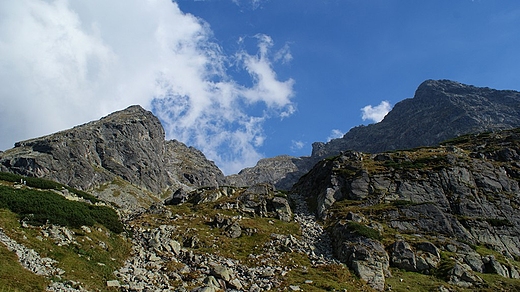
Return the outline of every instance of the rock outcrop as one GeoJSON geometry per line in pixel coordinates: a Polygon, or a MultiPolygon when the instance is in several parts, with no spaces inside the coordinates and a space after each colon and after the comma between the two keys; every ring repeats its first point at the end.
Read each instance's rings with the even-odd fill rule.
{"type": "MultiPolygon", "coordinates": [[[[132,106],[126,109],[109,115],[101,119],[64,131],[43,137],[15,143],[15,147],[2,153],[0,157],[0,170],[49,179],[77,188],[102,193],[113,183],[118,185],[119,192],[121,192],[121,184],[126,184],[129,189],[126,193],[145,193],[140,200],[130,200],[128,205],[139,205],[148,194],[158,195],[170,189],[174,191],[182,187],[191,187],[214,186],[224,183],[225,179],[222,173],[214,163],[207,160],[201,152],[174,140],[165,142],[165,134],[160,122],[152,113],[138,106],[132,106]]],[[[114,201],[120,205],[125,205],[125,198],[114,201]]],[[[108,195],[104,195],[104,199],[110,199],[113,191],[108,195]]],[[[148,205],[155,200],[147,198],[148,205]]]]}
{"type": "Polygon", "coordinates": [[[278,189],[285,190],[289,190],[295,182],[311,168],[317,161],[316,159],[309,157],[296,157],[285,155],[275,157],[262,159],[253,167],[243,169],[237,174],[230,175],[226,177],[229,183],[232,185],[240,187],[245,187],[257,184],[264,183],[272,184],[278,189]]]}
{"type": "Polygon", "coordinates": [[[216,188],[200,188],[190,192],[177,192],[163,202],[167,205],[178,205],[187,202],[197,205],[216,202],[223,198],[227,198],[227,202],[220,203],[215,206],[216,209],[221,209],[225,210],[234,209],[248,215],[263,217],[273,217],[288,222],[292,220],[293,213],[285,194],[276,190],[271,184],[263,183],[244,188],[231,187],[227,186],[216,188]]]}
{"type": "Polygon", "coordinates": [[[483,281],[475,273],[495,273],[508,278],[516,277],[518,267],[508,264],[508,260],[520,259],[520,217],[518,210],[520,203],[520,129],[496,132],[462,136],[447,142],[438,147],[427,147],[377,154],[370,154],[352,151],[343,152],[338,156],[321,161],[294,186],[293,192],[305,195],[315,208],[316,214],[329,225],[336,256],[354,270],[374,288],[378,290],[382,289],[387,269],[385,265],[413,272],[428,273],[439,268],[442,263],[450,268],[445,275],[451,282],[463,287],[478,286],[483,281]],[[493,255],[477,252],[480,246],[490,248],[504,257],[501,263],[496,261],[493,255]],[[442,259],[441,250],[449,252],[452,259],[442,259]],[[382,247],[382,242],[391,243],[382,247]],[[390,238],[385,233],[393,234],[390,238]]]}

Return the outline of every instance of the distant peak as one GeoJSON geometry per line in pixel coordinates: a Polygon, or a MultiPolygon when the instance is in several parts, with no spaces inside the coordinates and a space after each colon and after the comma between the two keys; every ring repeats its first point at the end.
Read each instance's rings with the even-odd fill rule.
{"type": "Polygon", "coordinates": [[[138,105],[132,105],[124,109],[113,113],[110,115],[125,114],[146,114],[150,112],[146,110],[142,107],[143,106],[138,105]]]}
{"type": "Polygon", "coordinates": [[[426,90],[440,90],[444,91],[452,89],[471,87],[471,86],[463,84],[459,82],[454,81],[445,79],[439,80],[431,80],[431,79],[425,81],[419,85],[417,91],[426,90]]]}
{"type": "Polygon", "coordinates": [[[146,110],[142,107],[139,105],[132,105],[130,106],[123,110],[124,111],[126,111],[131,112],[129,111],[136,112],[146,112],[146,110]]]}
{"type": "Polygon", "coordinates": [[[427,98],[429,99],[442,96],[446,96],[446,94],[456,94],[463,95],[478,91],[485,90],[489,90],[489,88],[481,88],[473,86],[450,80],[442,79],[444,80],[427,80],[420,84],[415,93],[415,99],[422,99],[427,98]]]}

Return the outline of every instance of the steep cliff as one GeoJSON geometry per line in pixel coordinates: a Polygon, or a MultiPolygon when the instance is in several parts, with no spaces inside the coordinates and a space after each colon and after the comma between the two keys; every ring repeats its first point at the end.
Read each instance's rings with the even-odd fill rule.
{"type": "Polygon", "coordinates": [[[223,183],[225,179],[222,173],[213,162],[207,160],[201,152],[176,141],[165,141],[165,133],[159,120],[150,112],[139,106],[132,106],[124,110],[113,113],[101,119],[71,129],[46,136],[16,143],[15,147],[0,154],[0,170],[7,171],[29,176],[41,177],[49,179],[84,190],[91,190],[103,198],[128,207],[143,205],[148,205],[157,200],[162,193],[184,187],[214,186],[223,183]]]}

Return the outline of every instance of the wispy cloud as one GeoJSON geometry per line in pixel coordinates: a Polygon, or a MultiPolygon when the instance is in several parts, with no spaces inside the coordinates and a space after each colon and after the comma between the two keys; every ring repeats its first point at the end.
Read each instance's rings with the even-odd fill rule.
{"type": "Polygon", "coordinates": [[[297,140],[292,140],[291,143],[291,149],[294,153],[295,152],[302,149],[305,146],[305,142],[297,140]]]}
{"type": "Polygon", "coordinates": [[[175,2],[167,0],[137,1],[118,0],[66,1],[21,0],[0,2],[0,121],[1,149],[9,148],[16,141],[50,133],[92,120],[132,104],[141,104],[159,116],[165,127],[167,138],[175,138],[200,149],[227,173],[233,173],[246,166],[254,165],[261,155],[258,151],[264,140],[263,124],[268,118],[288,116],[294,112],[293,95],[293,79],[279,80],[274,69],[275,63],[286,61],[278,55],[290,56],[290,49],[273,50],[274,42],[269,36],[261,35],[256,36],[257,50],[252,52],[243,50],[234,55],[225,55],[222,48],[216,43],[209,24],[192,15],[183,13],[175,2]],[[250,79],[242,82],[228,74],[228,67],[237,65],[250,79]]]}
{"type": "Polygon", "coordinates": [[[362,114],[362,118],[365,122],[365,120],[369,120],[376,123],[382,121],[383,119],[388,113],[392,108],[391,104],[387,101],[382,101],[380,104],[374,107],[372,105],[368,105],[366,106],[361,109],[362,114]]]}
{"type": "Polygon", "coordinates": [[[259,8],[264,3],[270,1],[268,0],[232,0],[232,2],[241,7],[246,6],[246,7],[254,10],[259,8]]]}

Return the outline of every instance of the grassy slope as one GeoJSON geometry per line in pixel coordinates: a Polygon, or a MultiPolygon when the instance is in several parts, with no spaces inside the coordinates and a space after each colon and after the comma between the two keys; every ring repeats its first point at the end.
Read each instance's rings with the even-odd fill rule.
{"type": "MultiPolygon", "coordinates": [[[[96,223],[91,227],[91,232],[87,233],[79,228],[69,228],[74,234],[74,240],[79,244],[72,244],[68,246],[59,246],[50,238],[43,238],[40,227],[34,226],[22,228],[20,222],[20,215],[6,209],[4,205],[0,210],[0,225],[8,236],[21,244],[38,252],[41,257],[49,257],[58,261],[57,266],[66,271],[62,277],[61,281],[71,280],[81,283],[81,286],[91,291],[106,291],[106,281],[114,279],[113,272],[121,266],[129,255],[131,250],[131,243],[123,235],[112,232],[103,225],[96,223]]],[[[0,288],[0,292],[7,291],[43,291],[51,280],[33,274],[22,267],[17,260],[15,254],[7,250],[5,246],[0,243],[0,288]]],[[[6,181],[0,181],[4,195],[16,196],[20,190],[12,188],[13,183],[6,181]]],[[[68,204],[72,202],[57,198],[53,202],[68,204]]],[[[32,191],[32,195],[44,193],[38,190],[24,190],[25,192],[32,191]]],[[[95,217],[99,221],[105,220],[102,214],[95,217]]]]}

